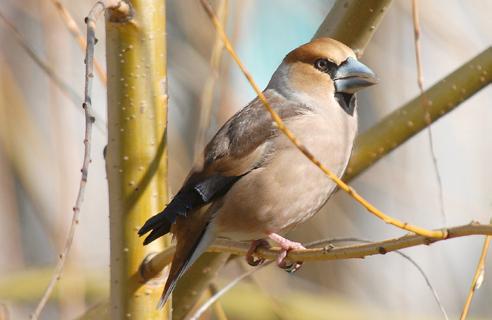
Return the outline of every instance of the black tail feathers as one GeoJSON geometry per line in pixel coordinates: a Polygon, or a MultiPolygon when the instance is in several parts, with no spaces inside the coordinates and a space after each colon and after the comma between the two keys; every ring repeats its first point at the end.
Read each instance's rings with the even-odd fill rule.
{"type": "Polygon", "coordinates": [[[203,203],[200,195],[193,189],[186,192],[182,191],[178,193],[163,211],[148,219],[142,228],[138,231],[138,235],[142,236],[147,233],[152,232],[144,239],[144,245],[146,245],[158,238],[170,232],[172,226],[176,220],[177,216],[187,216],[189,211],[202,205],[203,203]]]}
{"type": "Polygon", "coordinates": [[[150,243],[161,236],[165,235],[165,234],[169,233],[172,225],[175,221],[177,216],[175,212],[168,212],[165,209],[164,211],[150,218],[138,232],[139,236],[142,236],[151,230],[151,233],[146,237],[144,241],[144,246],[150,243]]]}

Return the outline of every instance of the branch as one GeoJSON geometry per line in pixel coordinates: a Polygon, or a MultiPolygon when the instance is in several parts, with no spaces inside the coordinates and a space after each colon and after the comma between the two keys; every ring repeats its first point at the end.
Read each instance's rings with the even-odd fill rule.
{"type": "MultiPolygon", "coordinates": [[[[82,50],[85,51],[87,43],[80,29],[70,13],[63,5],[60,0],[51,0],[51,3],[54,5],[68,30],[76,40],[82,50]]],[[[94,65],[97,74],[103,84],[106,85],[107,79],[106,74],[103,68],[96,58],[94,58],[94,65]]]]}
{"type": "Polygon", "coordinates": [[[247,277],[252,275],[254,273],[269,265],[272,261],[264,264],[258,267],[247,271],[238,276],[217,292],[214,294],[191,315],[188,319],[191,320],[198,320],[208,308],[225,294],[242,280],[247,277]]]}
{"type": "Polygon", "coordinates": [[[439,230],[431,231],[399,220],[389,216],[381,211],[356,192],[356,190],[349,186],[328,168],[319,161],[295,136],[285,125],[285,124],[278,114],[273,110],[263,93],[259,88],[249,72],[245,68],[231,44],[224,30],[222,25],[214,13],[211,7],[206,0],[201,0],[202,5],[212,21],[213,24],[223,41],[226,49],[239,67],[244,75],[247,79],[265,108],[269,112],[279,131],[281,131],[300,152],[314,164],[342,190],[344,191],[371,213],[386,223],[393,225],[401,229],[419,234],[423,236],[435,238],[445,238],[446,234],[439,230]]]}
{"type": "Polygon", "coordinates": [[[141,283],[138,270],[142,262],[149,254],[163,250],[171,241],[171,236],[165,236],[147,246],[143,246],[137,234],[136,230],[168,201],[168,153],[167,134],[168,90],[166,42],[166,1],[158,0],[126,0],[119,3],[127,6],[127,13],[120,10],[108,10],[106,16],[106,56],[108,79],[107,99],[108,103],[108,140],[106,164],[108,181],[110,230],[110,261],[111,265],[110,280],[110,313],[112,319],[148,320],[170,318],[171,303],[158,310],[155,305],[163,291],[163,282],[158,280],[146,283],[141,283]]]}
{"type": "MultiPolygon", "coordinates": [[[[248,276],[252,276],[257,271],[273,262],[274,261],[270,261],[262,265],[261,267],[246,271],[238,277],[234,279],[219,291],[214,292],[212,296],[204,303],[200,307],[189,320],[198,319],[201,314],[222,296],[243,279],[248,276]]],[[[436,290],[435,290],[426,274],[419,264],[409,256],[397,249],[395,252],[414,266],[423,278],[430,290],[445,319],[448,320],[448,317],[443,305],[442,305],[436,290]]],[[[350,242],[361,243],[373,243],[372,241],[355,238],[335,238],[337,239],[319,240],[303,245],[308,248],[319,244],[326,243],[330,246],[336,243],[350,242]]],[[[261,289],[263,288],[257,283],[255,284],[261,289]]],[[[251,279],[255,282],[255,277],[251,279]]],[[[278,313],[277,316],[281,317],[278,313]]]]}
{"type": "MultiPolygon", "coordinates": [[[[194,160],[193,162],[194,170],[199,171],[203,168],[203,155],[202,151],[206,142],[207,130],[209,129],[214,95],[214,87],[219,75],[221,61],[224,45],[218,34],[216,35],[212,49],[210,61],[210,72],[203,87],[200,99],[200,113],[198,126],[194,149],[194,160]]],[[[217,14],[222,24],[226,26],[228,9],[228,0],[220,0],[218,7],[218,12],[217,14]]]]}
{"type": "MultiPolygon", "coordinates": [[[[214,305],[214,313],[217,319],[218,320],[228,320],[228,318],[220,301],[217,301],[214,305]]],[[[218,293],[219,290],[218,289],[214,283],[210,283],[209,285],[209,289],[211,296],[213,296],[218,293]]]]}
{"type": "Polygon", "coordinates": [[[219,253],[206,253],[199,258],[183,276],[179,281],[173,293],[172,300],[173,307],[172,318],[175,319],[185,319],[186,317],[194,307],[199,299],[202,297],[202,292],[209,288],[209,284],[216,276],[218,272],[226,263],[230,256],[229,254],[219,253]]]}
{"type": "Polygon", "coordinates": [[[472,282],[470,288],[463,310],[461,315],[460,320],[466,320],[469,310],[475,291],[478,290],[482,283],[484,278],[485,263],[491,238],[490,236],[486,236],[482,250],[472,282]]]}
{"type": "Polygon", "coordinates": [[[87,28],[87,44],[85,60],[86,67],[85,74],[85,78],[84,101],[83,106],[85,117],[84,153],[80,184],[76,200],[73,209],[72,220],[63,252],[59,255],[59,259],[54,271],[53,275],[41,299],[35,310],[31,315],[31,319],[38,319],[56,284],[61,277],[65,264],[66,260],[71,248],[76,228],[79,222],[80,209],[83,201],[87,182],[90,159],[92,131],[93,124],[95,120],[92,109],[91,99],[93,75],[93,65],[94,47],[96,42],[95,33],[95,22],[105,8],[103,2],[98,2],[91,10],[86,20],[87,28]]]}
{"type": "MultiPolygon", "coordinates": [[[[417,270],[421,275],[426,283],[432,294],[435,300],[445,319],[445,320],[449,319],[444,307],[441,302],[438,294],[422,267],[412,258],[408,255],[399,250],[393,251],[412,264],[417,270]]],[[[304,245],[306,248],[310,248],[316,246],[323,243],[327,243],[330,245],[337,243],[345,242],[364,243],[375,243],[372,241],[363,239],[355,238],[336,238],[332,239],[324,240],[319,240],[308,243],[304,245]]]]}
{"type": "MultiPolygon", "coordinates": [[[[422,106],[422,97],[418,96],[387,116],[356,139],[355,146],[344,180],[348,181],[367,169],[384,156],[427,127],[424,115],[425,111],[422,106]]],[[[461,103],[492,82],[492,46],[481,53],[447,76],[430,88],[424,93],[429,101],[429,111],[431,122],[435,122],[444,115],[451,111],[461,103]]]]}
{"type": "MultiPolygon", "coordinates": [[[[337,260],[360,258],[364,258],[368,256],[385,254],[389,252],[422,245],[429,245],[439,241],[443,241],[449,239],[474,235],[492,235],[492,224],[480,224],[473,221],[471,224],[449,228],[443,231],[447,234],[447,238],[432,238],[414,234],[410,234],[397,238],[367,244],[347,246],[334,248],[330,246],[301,250],[293,250],[288,253],[287,258],[292,261],[314,261],[337,260]]],[[[151,276],[157,274],[167,265],[171,262],[174,253],[175,247],[171,247],[166,250],[156,255],[145,264],[146,272],[144,276],[145,281],[150,280],[145,275],[151,276]]],[[[223,239],[218,239],[214,243],[208,250],[210,252],[224,252],[236,255],[245,256],[251,244],[223,239]]],[[[278,248],[260,248],[254,253],[259,257],[269,260],[273,260],[277,258],[282,249],[278,248]]],[[[317,244],[320,245],[330,243],[330,239],[317,244]]]]}
{"type": "Polygon", "coordinates": [[[313,39],[327,36],[337,40],[351,47],[357,55],[359,57],[363,55],[364,50],[374,34],[388,9],[392,1],[390,0],[366,0],[362,1],[354,0],[338,0],[334,5],[314,36],[313,39]]]}
{"type": "Polygon", "coordinates": [[[418,12],[418,0],[412,0],[412,14],[414,29],[414,35],[415,51],[417,70],[417,83],[421,97],[421,101],[424,111],[424,118],[426,123],[429,145],[429,150],[432,162],[438,189],[440,210],[441,215],[443,219],[443,224],[447,226],[447,221],[444,206],[444,200],[442,180],[435,151],[432,131],[431,126],[431,120],[429,112],[429,101],[424,90],[424,79],[421,55],[421,37],[420,24],[418,12]]]}

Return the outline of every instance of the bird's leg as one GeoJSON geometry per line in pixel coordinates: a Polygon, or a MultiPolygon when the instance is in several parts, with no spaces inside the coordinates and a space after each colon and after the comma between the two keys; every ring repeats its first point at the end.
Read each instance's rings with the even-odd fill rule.
{"type": "Polygon", "coordinates": [[[272,234],[268,234],[268,237],[275,242],[280,246],[282,250],[277,259],[277,264],[280,268],[284,269],[288,272],[292,273],[298,270],[302,266],[302,262],[296,262],[288,264],[286,261],[286,257],[289,251],[294,250],[306,249],[302,244],[298,242],[294,242],[283,237],[275,233],[270,233],[272,234]]]}
{"type": "Polygon", "coordinates": [[[260,240],[256,240],[252,241],[249,249],[246,255],[246,260],[249,265],[253,266],[257,266],[263,263],[264,263],[265,259],[261,258],[254,257],[255,251],[256,251],[258,247],[270,247],[268,242],[264,239],[258,239],[260,240]]]}

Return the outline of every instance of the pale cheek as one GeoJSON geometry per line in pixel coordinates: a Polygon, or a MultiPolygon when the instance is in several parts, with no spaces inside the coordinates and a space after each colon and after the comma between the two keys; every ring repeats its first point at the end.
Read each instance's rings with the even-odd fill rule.
{"type": "Polygon", "coordinates": [[[329,76],[329,75],[321,73],[315,70],[310,66],[304,67],[294,66],[290,70],[289,74],[289,78],[291,82],[291,88],[295,91],[299,93],[303,93],[308,95],[312,98],[325,100],[334,95],[334,87],[333,82],[329,76]]]}

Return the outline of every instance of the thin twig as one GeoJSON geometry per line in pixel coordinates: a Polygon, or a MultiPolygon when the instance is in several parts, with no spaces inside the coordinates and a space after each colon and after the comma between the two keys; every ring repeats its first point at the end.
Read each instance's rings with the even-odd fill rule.
{"type": "MultiPolygon", "coordinates": [[[[30,46],[27,41],[22,35],[11,21],[0,11],[0,18],[13,34],[18,43],[24,50],[27,54],[45,73],[48,77],[60,90],[78,109],[80,105],[83,100],[72,87],[67,83],[63,81],[49,65],[49,64],[39,57],[36,53],[30,46]]],[[[105,128],[104,121],[101,120],[102,118],[96,114],[96,126],[101,132],[105,132],[105,128]]]]}
{"type": "Polygon", "coordinates": [[[485,263],[491,238],[491,236],[487,236],[485,239],[481,254],[479,260],[469,291],[460,319],[461,320],[466,320],[469,310],[475,291],[479,289],[479,288],[483,282],[484,278],[485,267],[485,263]]]}
{"type": "MultiPolygon", "coordinates": [[[[228,318],[219,300],[214,305],[214,312],[217,319],[218,320],[228,320],[228,318]]],[[[212,296],[218,293],[218,291],[219,291],[217,287],[214,283],[210,283],[209,286],[209,290],[212,296]]]]}
{"type": "Polygon", "coordinates": [[[35,310],[31,315],[31,319],[38,319],[56,284],[61,277],[66,259],[71,249],[76,228],[79,222],[80,209],[84,198],[88,174],[89,165],[91,161],[90,158],[92,131],[92,127],[95,120],[92,109],[91,99],[93,75],[93,67],[94,47],[96,42],[95,33],[96,20],[105,11],[105,6],[103,2],[99,1],[93,7],[90,11],[86,19],[87,29],[87,44],[85,59],[86,68],[85,73],[85,79],[84,100],[83,107],[85,115],[84,157],[81,172],[81,178],[78,192],[73,211],[72,220],[63,252],[59,255],[59,259],[54,271],[53,275],[41,299],[35,310]]]}
{"type": "Polygon", "coordinates": [[[446,238],[446,234],[441,230],[434,231],[412,225],[389,216],[382,212],[356,192],[356,190],[349,186],[317,159],[314,156],[294,135],[285,125],[281,118],[271,107],[264,95],[255,82],[250,74],[243,65],[228,39],[223,27],[206,0],[200,0],[217,31],[220,35],[227,51],[228,51],[247,79],[253,88],[266,109],[267,109],[279,130],[315,165],[323,171],[330,179],[336,183],[338,187],[350,195],[354,199],[370,212],[382,220],[386,223],[391,224],[401,229],[412,232],[426,237],[437,238],[446,238]]]}
{"type": "MultiPolygon", "coordinates": [[[[68,30],[76,40],[82,50],[85,51],[87,43],[80,29],[70,13],[59,0],[51,0],[51,2],[55,7],[59,13],[64,23],[68,30]]],[[[94,66],[97,74],[103,84],[106,85],[107,81],[106,73],[103,68],[101,64],[94,57],[94,66]]]]}
{"type": "MultiPolygon", "coordinates": [[[[266,291],[261,281],[257,278],[255,274],[253,274],[250,279],[262,292],[265,295],[269,297],[270,310],[274,313],[277,320],[289,319],[289,316],[286,311],[285,307],[283,307],[280,301],[267,290],[266,291]]],[[[251,267],[247,264],[245,259],[238,259],[238,264],[244,272],[248,270],[251,267]]]]}
{"type": "Polygon", "coordinates": [[[198,309],[194,314],[186,319],[191,320],[195,320],[199,319],[202,314],[214,303],[221,297],[236,285],[242,280],[272,263],[272,260],[256,268],[250,270],[242,274],[234,279],[230,282],[224,287],[211,297],[202,305],[198,309]]]}
{"type": "MultiPolygon", "coordinates": [[[[453,227],[446,229],[447,238],[432,238],[414,234],[410,234],[400,237],[362,245],[355,245],[333,248],[326,242],[319,243],[320,247],[309,249],[288,251],[287,259],[293,261],[313,261],[338,260],[360,258],[364,258],[368,256],[385,254],[389,252],[422,245],[428,245],[449,239],[474,235],[492,235],[492,224],[481,224],[474,222],[470,224],[453,227]]],[[[171,246],[144,262],[141,269],[146,271],[142,273],[143,281],[147,281],[162,271],[164,267],[170,263],[174,254],[175,246],[171,246]]],[[[250,247],[249,243],[223,239],[218,239],[208,249],[209,252],[223,252],[238,255],[246,255],[250,247]]],[[[275,260],[281,251],[280,247],[266,248],[261,247],[254,253],[259,257],[269,260],[275,260]]]]}
{"type": "MultiPolygon", "coordinates": [[[[430,280],[420,265],[412,258],[399,250],[396,250],[395,253],[396,253],[408,261],[414,266],[424,279],[428,287],[431,291],[436,302],[443,315],[444,319],[448,320],[449,318],[445,309],[440,300],[439,296],[437,292],[431,283],[430,280]]],[[[314,241],[305,245],[306,248],[314,247],[322,243],[327,243],[332,244],[344,242],[372,243],[375,243],[369,240],[356,238],[337,238],[321,240],[314,241]]]]}
{"type": "Polygon", "coordinates": [[[437,292],[431,283],[429,278],[427,276],[424,271],[418,263],[409,256],[404,253],[400,251],[395,251],[395,252],[410,262],[417,269],[424,279],[434,298],[445,320],[449,320],[449,318],[445,309],[441,301],[437,292]]]}
{"type": "MultiPolygon", "coordinates": [[[[204,160],[203,157],[202,150],[205,143],[207,130],[210,124],[214,94],[214,90],[215,84],[218,78],[224,45],[219,35],[216,33],[210,60],[210,72],[206,80],[201,95],[200,102],[200,111],[199,122],[196,139],[195,138],[194,161],[193,163],[194,169],[198,171],[202,169],[204,160]]],[[[227,16],[228,0],[221,0],[218,9],[218,16],[222,24],[225,25],[227,20],[227,16]]]]}
{"type": "Polygon", "coordinates": [[[431,127],[432,121],[429,109],[430,102],[424,90],[424,81],[423,68],[421,58],[421,36],[418,6],[418,0],[412,0],[412,13],[414,29],[414,34],[415,50],[417,70],[417,82],[421,97],[422,105],[424,109],[424,116],[427,126],[428,139],[429,143],[429,150],[431,157],[438,189],[439,197],[440,211],[443,221],[444,226],[447,226],[447,221],[444,206],[444,200],[442,180],[439,168],[433,140],[433,136],[431,127]]]}

